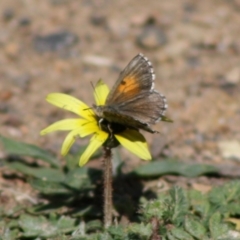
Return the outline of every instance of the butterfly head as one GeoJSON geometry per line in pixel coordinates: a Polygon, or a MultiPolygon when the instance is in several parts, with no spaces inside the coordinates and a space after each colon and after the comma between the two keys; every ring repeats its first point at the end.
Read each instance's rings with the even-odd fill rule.
{"type": "Polygon", "coordinates": [[[103,118],[103,110],[104,106],[102,105],[97,105],[93,104],[93,109],[98,119],[99,117],[99,119],[102,118],[103,118]]]}

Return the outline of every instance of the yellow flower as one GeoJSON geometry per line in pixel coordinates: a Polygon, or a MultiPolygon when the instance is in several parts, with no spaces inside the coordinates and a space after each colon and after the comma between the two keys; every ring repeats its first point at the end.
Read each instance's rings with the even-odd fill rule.
{"type": "MultiPolygon", "coordinates": [[[[76,136],[84,137],[88,135],[93,134],[90,140],[90,142],[86,149],[80,158],[79,165],[82,166],[87,163],[89,159],[92,155],[99,147],[107,142],[112,137],[110,133],[100,128],[99,119],[91,108],[81,101],[69,95],[60,93],[52,93],[47,96],[46,100],[50,103],[58,107],[65,109],[74,113],[82,118],[69,119],[61,120],[54,123],[48,127],[42,130],[40,134],[44,135],[57,130],[64,131],[70,131],[63,142],[61,150],[61,154],[65,156],[75,141],[76,136]]],[[[126,129],[121,132],[114,135],[118,142],[127,149],[139,157],[144,160],[151,160],[151,156],[145,139],[142,134],[135,130],[131,129],[126,129]]],[[[96,86],[94,93],[94,97],[97,105],[104,105],[108,94],[109,90],[106,84],[99,80],[96,86]]]]}

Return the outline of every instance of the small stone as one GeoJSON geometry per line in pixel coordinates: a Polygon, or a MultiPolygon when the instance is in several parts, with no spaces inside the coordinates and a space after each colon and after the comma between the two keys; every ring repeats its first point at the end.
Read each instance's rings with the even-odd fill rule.
{"type": "Polygon", "coordinates": [[[43,52],[52,51],[52,52],[64,50],[73,45],[77,42],[78,38],[76,35],[71,33],[67,31],[60,31],[62,32],[53,33],[43,36],[37,36],[33,39],[33,43],[35,48],[38,52],[43,52]]]}
{"type": "Polygon", "coordinates": [[[136,27],[140,27],[144,25],[147,21],[149,18],[149,16],[145,14],[141,14],[137,13],[137,14],[132,16],[130,20],[131,24],[132,25],[136,27]]]}
{"type": "Polygon", "coordinates": [[[65,3],[67,1],[63,0],[52,0],[50,1],[52,5],[60,5],[65,3]]]}
{"type": "Polygon", "coordinates": [[[140,46],[147,49],[155,49],[163,45],[167,42],[167,38],[165,33],[160,27],[156,25],[154,20],[153,19],[149,19],[143,28],[142,31],[139,36],[138,35],[136,41],[139,46],[140,46]]]}
{"type": "Polygon", "coordinates": [[[31,24],[31,21],[28,17],[24,17],[20,19],[19,22],[19,26],[23,27],[28,26],[31,24]]]}
{"type": "Polygon", "coordinates": [[[10,21],[14,16],[14,12],[12,8],[8,8],[4,10],[2,16],[3,20],[6,21],[10,21]]]}
{"type": "Polygon", "coordinates": [[[91,21],[92,25],[97,26],[101,26],[105,25],[106,21],[106,17],[103,15],[95,13],[94,15],[90,16],[90,23],[91,21]]]}
{"type": "Polygon", "coordinates": [[[146,49],[155,49],[165,44],[166,42],[166,37],[163,31],[160,29],[156,27],[150,26],[148,26],[144,28],[142,32],[137,38],[137,44],[146,49]]]}
{"type": "Polygon", "coordinates": [[[118,20],[114,19],[110,19],[107,21],[107,25],[106,28],[109,32],[112,39],[117,40],[118,38],[118,40],[122,39],[126,40],[126,39],[130,32],[131,31],[129,26],[125,21],[119,22],[118,20]]]}
{"type": "Polygon", "coordinates": [[[239,160],[240,162],[240,142],[235,140],[231,140],[233,141],[222,141],[218,143],[218,147],[220,151],[222,156],[226,159],[232,159],[239,160]]]}
{"type": "Polygon", "coordinates": [[[56,61],[54,65],[54,69],[59,72],[64,72],[69,70],[70,68],[69,62],[62,60],[60,60],[60,59],[56,61]]]}
{"type": "Polygon", "coordinates": [[[182,40],[178,40],[170,43],[166,46],[164,50],[165,54],[169,59],[173,59],[177,57],[179,57],[185,54],[188,50],[190,45],[188,41],[182,40]]]}
{"type": "Polygon", "coordinates": [[[5,113],[9,112],[9,107],[6,103],[2,102],[0,102],[0,113],[5,113]]]}
{"type": "Polygon", "coordinates": [[[15,77],[12,79],[13,83],[21,89],[23,90],[27,90],[31,79],[31,76],[27,74],[25,74],[15,77]]]}
{"type": "Polygon", "coordinates": [[[82,58],[83,62],[90,65],[101,66],[111,66],[113,65],[113,61],[112,63],[111,59],[105,57],[93,55],[87,55],[82,58]]]}
{"type": "Polygon", "coordinates": [[[226,74],[225,78],[226,76],[226,81],[232,84],[238,84],[236,83],[240,82],[240,68],[238,67],[232,69],[226,74]]]}
{"type": "Polygon", "coordinates": [[[193,68],[195,68],[199,67],[200,63],[200,58],[197,56],[189,56],[186,60],[188,65],[193,68]]]}
{"type": "MultiPolygon", "coordinates": [[[[240,234],[239,231],[231,230],[229,230],[227,236],[229,239],[239,239],[240,238],[240,234]]],[[[239,221],[238,219],[237,221],[239,221]]]]}
{"type": "Polygon", "coordinates": [[[185,3],[184,5],[183,3],[183,8],[185,12],[190,13],[192,13],[196,11],[196,6],[192,3],[185,3]]]}
{"type": "Polygon", "coordinates": [[[17,58],[17,57],[19,53],[19,45],[15,43],[9,43],[7,44],[6,44],[5,48],[5,52],[8,57],[13,59],[17,58]]]}
{"type": "Polygon", "coordinates": [[[208,193],[212,188],[212,186],[199,183],[192,183],[192,185],[193,189],[194,189],[203,193],[208,193]]]}
{"type": "Polygon", "coordinates": [[[11,99],[12,95],[13,95],[12,91],[8,90],[4,90],[6,91],[0,92],[0,100],[5,101],[9,101],[7,100],[11,99]]]}
{"type": "Polygon", "coordinates": [[[22,125],[22,122],[18,117],[9,115],[5,120],[3,124],[8,125],[6,126],[18,127],[22,125]]]}

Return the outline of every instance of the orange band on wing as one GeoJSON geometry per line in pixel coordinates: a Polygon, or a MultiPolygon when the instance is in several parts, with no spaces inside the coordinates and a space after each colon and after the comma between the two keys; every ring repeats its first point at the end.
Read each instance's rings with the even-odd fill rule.
{"type": "Polygon", "coordinates": [[[136,77],[132,76],[131,77],[127,77],[123,79],[119,86],[118,85],[117,91],[122,93],[124,92],[126,94],[128,92],[132,94],[136,94],[138,93],[140,89],[139,88],[140,86],[138,82],[136,77]]]}

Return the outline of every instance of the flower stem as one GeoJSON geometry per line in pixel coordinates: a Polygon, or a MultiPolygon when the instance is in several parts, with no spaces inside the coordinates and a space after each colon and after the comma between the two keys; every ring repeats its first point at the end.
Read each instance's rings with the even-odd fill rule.
{"type": "Polygon", "coordinates": [[[111,150],[110,148],[104,147],[104,227],[107,228],[112,225],[112,165],[111,156],[112,158],[111,150]]]}

